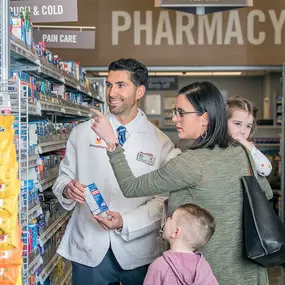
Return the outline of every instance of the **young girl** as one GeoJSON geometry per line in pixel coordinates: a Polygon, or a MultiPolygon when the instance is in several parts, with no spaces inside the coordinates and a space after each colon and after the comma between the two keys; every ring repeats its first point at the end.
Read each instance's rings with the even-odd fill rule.
{"type": "Polygon", "coordinates": [[[270,162],[267,157],[258,150],[251,141],[252,135],[255,129],[256,125],[258,110],[253,103],[243,98],[238,97],[234,97],[227,100],[228,118],[228,125],[229,131],[232,137],[243,145],[248,148],[252,155],[256,168],[258,174],[262,176],[268,176],[272,170],[272,166],[270,162]]]}

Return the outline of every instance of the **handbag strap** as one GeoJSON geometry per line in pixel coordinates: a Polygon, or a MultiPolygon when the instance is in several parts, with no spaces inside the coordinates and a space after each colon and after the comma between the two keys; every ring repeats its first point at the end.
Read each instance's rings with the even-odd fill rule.
{"type": "Polygon", "coordinates": [[[249,175],[251,176],[255,176],[254,173],[251,161],[249,152],[247,148],[241,144],[241,146],[244,150],[245,151],[249,166],[248,167],[249,175]]]}

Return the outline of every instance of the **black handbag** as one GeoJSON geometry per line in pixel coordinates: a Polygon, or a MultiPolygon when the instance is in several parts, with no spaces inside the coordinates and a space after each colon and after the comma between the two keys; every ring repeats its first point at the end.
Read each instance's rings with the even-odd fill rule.
{"type": "Polygon", "coordinates": [[[281,265],[285,263],[285,226],[280,219],[267,199],[265,194],[262,190],[254,174],[249,152],[246,149],[246,153],[249,163],[249,176],[242,177],[242,182],[244,190],[244,203],[243,207],[244,223],[244,241],[246,256],[250,259],[265,267],[272,267],[281,265]]]}

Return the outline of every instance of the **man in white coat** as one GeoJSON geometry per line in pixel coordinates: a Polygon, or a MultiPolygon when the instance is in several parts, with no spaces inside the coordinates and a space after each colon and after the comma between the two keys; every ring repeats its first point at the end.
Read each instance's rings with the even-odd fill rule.
{"type": "MultiPolygon", "coordinates": [[[[66,153],[60,165],[59,175],[53,187],[53,191],[61,204],[66,210],[74,210],[61,243],[58,249],[58,253],[65,258],[72,261],[73,275],[73,285],[105,285],[120,282],[124,285],[142,285],[149,264],[162,253],[162,243],[158,242],[159,232],[163,210],[164,197],[125,198],[122,194],[111,167],[106,152],[106,145],[91,128],[91,120],[74,127],[67,144],[66,153]],[[85,202],[84,185],[96,184],[110,209],[107,213],[110,219],[106,219],[92,216],[85,202]]],[[[144,113],[137,106],[137,101],[144,96],[148,79],[148,71],[144,65],[133,59],[120,59],[110,64],[106,87],[106,100],[110,111],[107,115],[113,128],[118,134],[118,140],[123,147],[129,164],[134,174],[139,176],[159,168],[170,159],[179,153],[169,138],[148,121],[144,113]]]]}

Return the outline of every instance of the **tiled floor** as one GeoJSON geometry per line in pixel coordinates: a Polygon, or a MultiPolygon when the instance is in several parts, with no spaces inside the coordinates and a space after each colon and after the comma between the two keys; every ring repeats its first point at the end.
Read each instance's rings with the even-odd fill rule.
{"type": "Polygon", "coordinates": [[[269,275],[270,285],[285,285],[285,267],[276,267],[278,268],[269,269],[269,275]]]}

